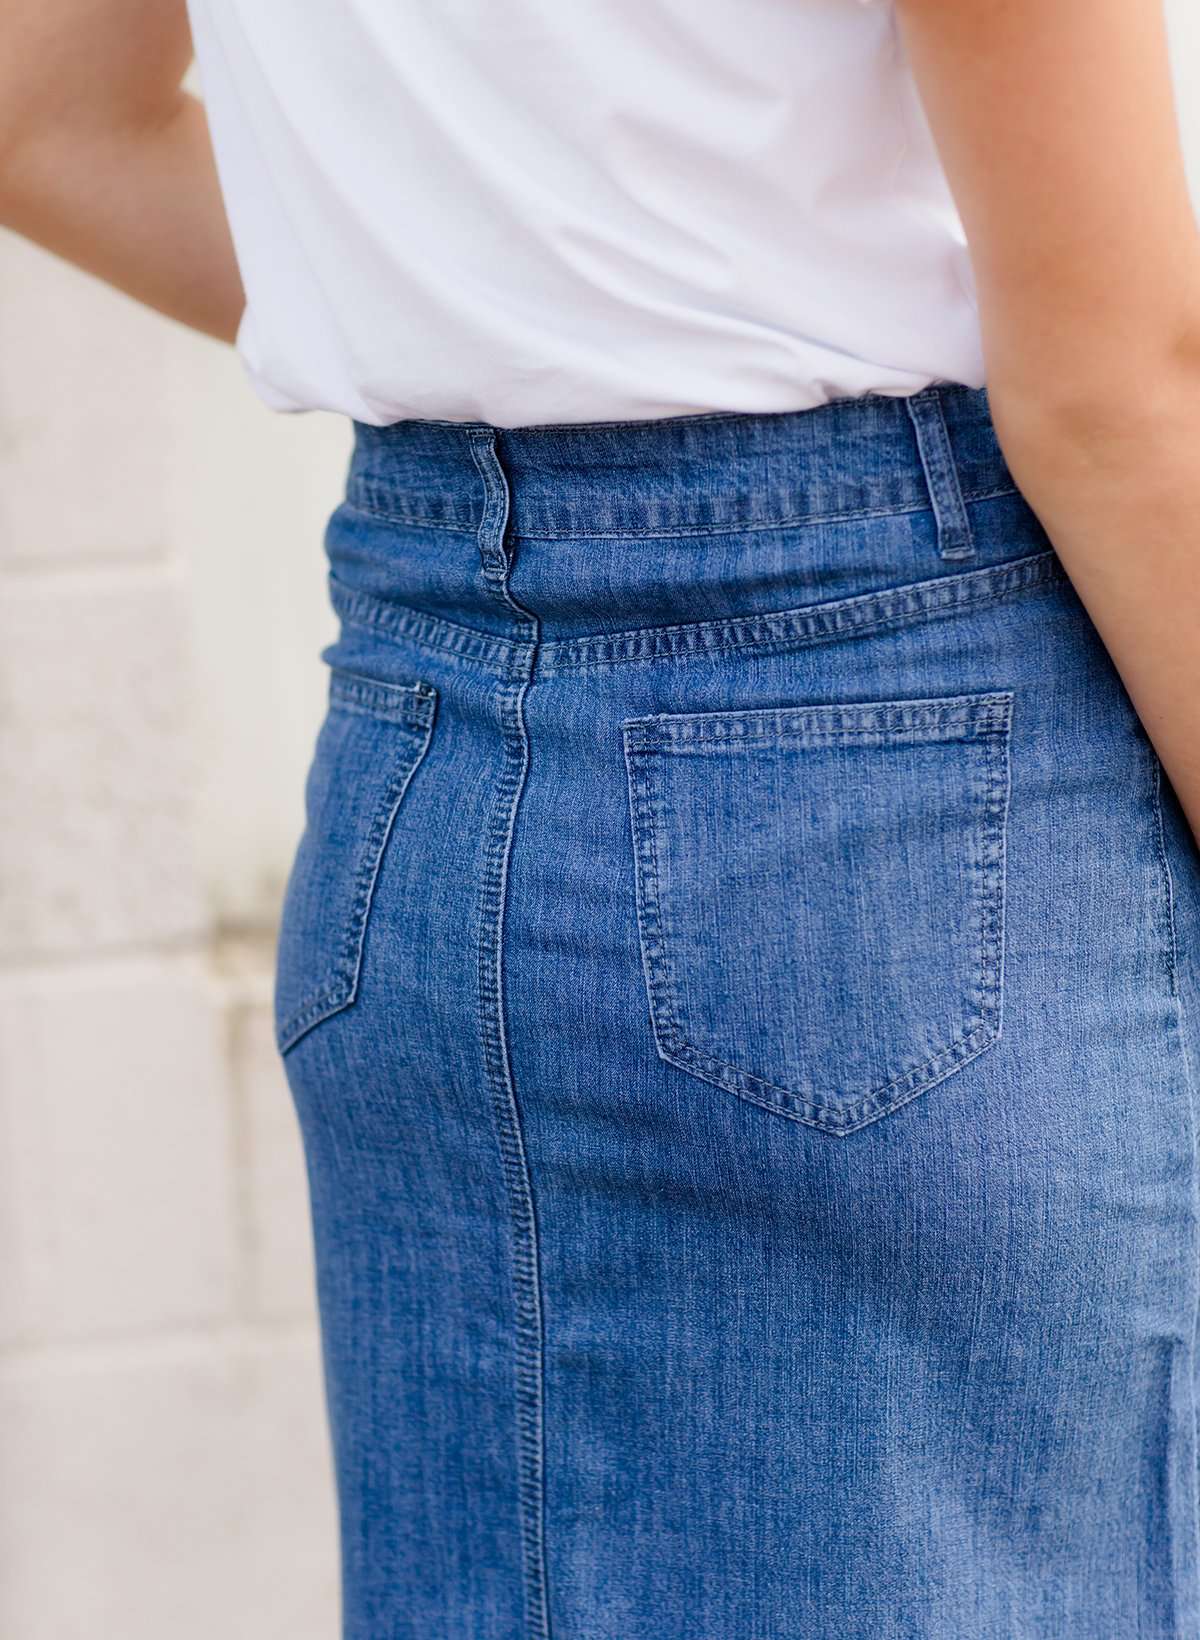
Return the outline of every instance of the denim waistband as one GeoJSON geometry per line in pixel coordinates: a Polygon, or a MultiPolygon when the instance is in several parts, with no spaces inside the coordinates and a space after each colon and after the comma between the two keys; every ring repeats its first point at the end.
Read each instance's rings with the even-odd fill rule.
{"type": "Polygon", "coordinates": [[[509,490],[508,530],[515,539],[571,539],[703,535],[935,508],[945,537],[945,556],[955,557],[962,504],[1012,492],[1015,487],[996,439],[985,389],[941,383],[908,398],[872,394],[782,414],[717,414],[644,421],[495,428],[483,423],[403,421],[380,428],[357,423],[345,500],[355,509],[411,527],[478,532],[488,504],[480,458],[493,451],[503,467],[509,490]]]}

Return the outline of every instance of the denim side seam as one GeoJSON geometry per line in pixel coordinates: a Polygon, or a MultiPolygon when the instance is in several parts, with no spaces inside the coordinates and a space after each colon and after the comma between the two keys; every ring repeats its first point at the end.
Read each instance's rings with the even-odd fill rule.
{"type": "Polygon", "coordinates": [[[491,431],[471,435],[472,454],[485,490],[484,520],[477,537],[486,581],[531,634],[529,641],[511,647],[523,674],[501,685],[496,700],[506,759],[497,786],[482,863],[479,897],[479,1024],[485,1074],[490,1085],[497,1144],[508,1197],[511,1237],[518,1525],[521,1544],[526,1640],[550,1640],[545,1542],[544,1459],[544,1347],[539,1240],[531,1177],[509,1051],[505,1014],[504,943],[508,873],[519,807],[530,764],[529,739],[524,716],[524,700],[532,682],[539,622],[512,597],[508,584],[511,566],[507,550],[508,486],[491,431]]]}
{"type": "Polygon", "coordinates": [[[508,1194],[512,1236],[515,1380],[518,1459],[518,1497],[524,1578],[527,1640],[549,1640],[544,1535],[543,1329],[537,1225],[521,1119],[513,1083],[504,1019],[502,946],[508,869],[517,811],[529,765],[529,751],[522,706],[532,679],[528,677],[502,691],[498,702],[506,743],[506,765],[496,790],[493,834],[484,853],[480,894],[479,1017],[485,1069],[490,1083],[498,1149],[508,1194]]]}
{"type": "MultiPolygon", "coordinates": [[[[1174,878],[1166,845],[1162,797],[1163,770],[1161,760],[1147,739],[1152,772],[1151,793],[1156,853],[1163,893],[1162,904],[1165,965],[1170,997],[1174,1005],[1173,1017],[1177,1045],[1181,1054],[1187,1091],[1192,1159],[1193,1238],[1200,1223],[1197,1194],[1200,1184],[1197,1174],[1197,1160],[1200,1155],[1196,1075],[1182,1022],[1183,1002],[1179,980],[1174,878]]],[[[1180,1624],[1179,1595],[1183,1565],[1195,1563],[1200,1547],[1200,1476],[1198,1472],[1196,1382],[1197,1319],[1200,1315],[1200,1267],[1193,1261],[1193,1325],[1188,1356],[1188,1375],[1192,1404],[1192,1438],[1187,1467],[1191,1512],[1191,1556],[1181,1553],[1178,1531],[1173,1530],[1171,1547],[1173,1618],[1180,1640],[1185,1640],[1180,1624]]],[[[1194,1591],[1191,1619],[1196,1619],[1194,1591]]]]}
{"type": "Polygon", "coordinates": [[[643,726],[635,720],[625,727],[623,738],[635,865],[636,909],[653,1036],[663,1059],[768,1111],[839,1137],[856,1131],[921,1094],[1000,1040],[1003,1021],[1003,964],[1007,822],[1010,790],[1011,692],[979,697],[979,732],[962,743],[979,750],[983,767],[981,850],[975,863],[981,912],[978,967],[970,988],[978,1022],[922,1064],[876,1088],[850,1106],[822,1105],[732,1065],[690,1044],[680,1024],[674,968],[669,954],[660,895],[657,838],[663,823],[662,805],[648,773],[654,745],[636,739],[643,726]]]}

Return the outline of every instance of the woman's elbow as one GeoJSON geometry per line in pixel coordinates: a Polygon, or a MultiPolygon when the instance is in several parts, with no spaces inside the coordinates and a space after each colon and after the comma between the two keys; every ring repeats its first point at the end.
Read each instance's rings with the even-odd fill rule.
{"type": "Polygon", "coordinates": [[[1116,338],[1106,335],[1101,326],[1085,327],[1076,345],[1031,350],[1028,359],[1001,358],[988,364],[988,392],[993,418],[1004,447],[1030,460],[1041,454],[1075,452],[1079,458],[1127,452],[1140,458],[1147,447],[1174,444],[1176,434],[1188,439],[1194,460],[1200,425],[1200,299],[1193,310],[1174,317],[1150,316],[1134,330],[1116,338]]]}

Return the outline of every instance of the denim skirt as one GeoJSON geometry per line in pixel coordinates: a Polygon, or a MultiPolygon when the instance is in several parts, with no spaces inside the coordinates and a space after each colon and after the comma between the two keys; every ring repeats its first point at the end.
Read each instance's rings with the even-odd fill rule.
{"type": "Polygon", "coordinates": [[[324,651],[330,690],[305,789],[307,820],[287,884],[276,974],[276,1027],[307,1155],[329,1419],[340,1509],[344,1636],[349,1640],[1172,1640],[1199,1634],[1196,1441],[1197,1181],[1193,1075],[1200,1044],[1200,853],[1118,676],[997,445],[985,392],[941,384],[907,399],[871,395],[792,414],[517,428],[418,421],[357,429],[346,489],[326,535],[339,637],[324,651]]]}

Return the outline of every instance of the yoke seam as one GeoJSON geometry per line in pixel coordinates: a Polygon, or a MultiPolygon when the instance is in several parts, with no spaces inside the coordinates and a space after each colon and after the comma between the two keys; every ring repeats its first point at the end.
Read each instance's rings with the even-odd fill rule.
{"type": "MultiPolygon", "coordinates": [[[[915,624],[963,609],[977,608],[1045,586],[1066,584],[1067,577],[1053,550],[998,564],[780,611],[601,634],[538,643],[538,674],[550,675],[628,663],[701,658],[740,649],[778,650],[852,638],[888,625],[915,624]]],[[[491,665],[508,675],[530,649],[530,641],[507,639],[348,589],[334,577],[330,577],[331,602],[344,625],[381,633],[392,641],[491,665]]]]}
{"type": "Polygon", "coordinates": [[[406,640],[421,648],[488,663],[496,662],[506,673],[527,644],[467,626],[349,588],[335,576],[329,576],[330,597],[335,612],[346,625],[367,631],[379,632],[389,639],[398,643],[406,640]]]}
{"type": "Polygon", "coordinates": [[[735,650],[812,645],[856,636],[891,625],[913,624],[964,609],[987,605],[1041,586],[1065,582],[1066,575],[1052,550],[981,570],[976,570],[784,611],[676,626],[545,644],[540,663],[542,673],[560,673],[638,661],[706,657],[735,650]],[[559,659],[555,652],[560,648],[568,652],[594,650],[575,659],[559,659]],[[627,652],[603,654],[603,648],[627,652]]]}

